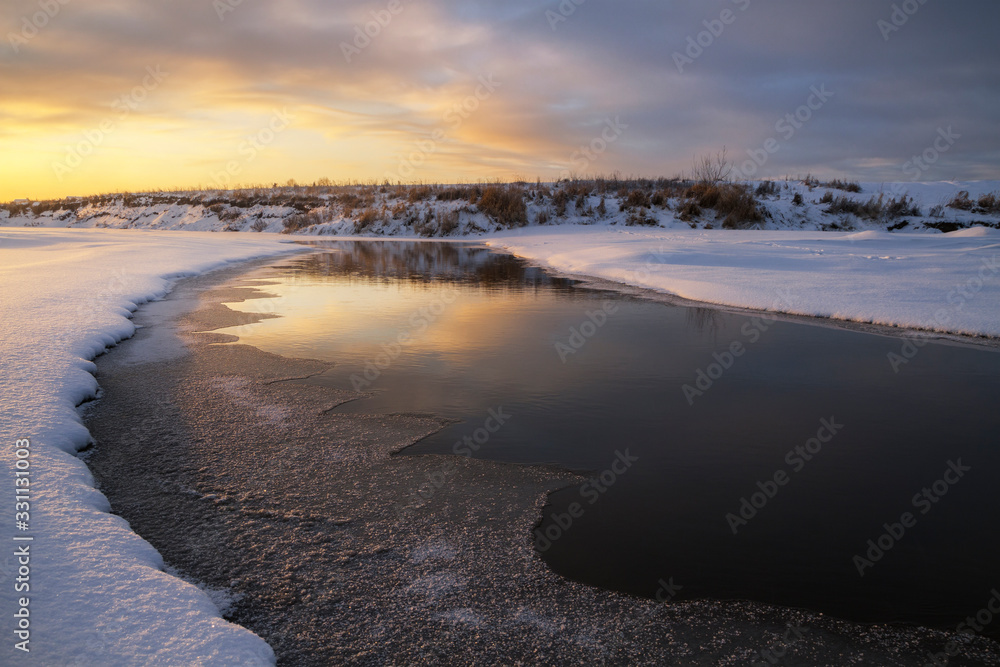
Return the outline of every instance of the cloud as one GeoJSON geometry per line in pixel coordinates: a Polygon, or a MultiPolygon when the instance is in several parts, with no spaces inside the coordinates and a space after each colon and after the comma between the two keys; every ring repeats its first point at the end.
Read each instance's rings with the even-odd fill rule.
{"type": "Polygon", "coordinates": [[[893,21],[893,2],[851,0],[835,3],[741,0],[716,0],[701,3],[583,2],[382,1],[260,0],[93,0],[65,3],[30,40],[14,40],[41,7],[35,0],[8,0],[0,11],[7,38],[0,48],[1,112],[5,134],[18,133],[17,151],[33,146],[37,158],[7,196],[81,188],[154,187],[168,169],[171,182],[205,182],[208,166],[229,160],[241,138],[257,131],[275,109],[295,109],[296,126],[246,172],[261,181],[318,178],[384,178],[437,129],[446,135],[413,178],[424,180],[472,180],[494,176],[555,177],[579,147],[592,141],[605,119],[619,117],[630,129],[588,168],[597,171],[671,176],[689,167],[693,156],[726,147],[740,157],[775,134],[775,123],[805,103],[813,85],[824,85],[836,93],[759,172],[766,177],[809,172],[872,180],[902,180],[901,164],[928,147],[939,127],[953,127],[963,138],[924,176],[929,179],[1000,177],[1000,70],[1000,45],[993,35],[1000,16],[997,3],[928,1],[885,39],[878,21],[893,21]],[[147,97],[95,154],[92,164],[144,154],[169,142],[172,151],[149,170],[116,169],[127,181],[102,184],[96,167],[81,168],[76,182],[60,183],[46,164],[110,115],[113,101],[141,84],[147,66],[161,66],[171,77],[147,97]],[[502,83],[455,127],[448,112],[474,96],[483,75],[502,83]],[[678,72],[674,54],[697,55],[678,72]],[[688,51],[689,37],[703,46],[688,51]]]}

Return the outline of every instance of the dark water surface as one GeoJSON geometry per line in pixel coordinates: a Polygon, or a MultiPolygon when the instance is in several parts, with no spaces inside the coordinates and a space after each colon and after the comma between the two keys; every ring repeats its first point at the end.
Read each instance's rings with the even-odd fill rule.
{"type": "Polygon", "coordinates": [[[585,472],[593,480],[551,495],[535,544],[553,570],[583,582],[649,597],[744,599],[806,608],[861,621],[908,621],[952,629],[971,614],[976,632],[999,637],[1000,607],[1000,354],[990,349],[930,342],[896,373],[886,356],[901,350],[903,339],[641,300],[578,287],[512,257],[471,245],[395,242],[337,242],[321,253],[294,260],[267,289],[277,296],[232,307],[281,316],[232,330],[242,341],[272,353],[337,362],[337,367],[312,382],[376,392],[373,398],[342,406],[341,411],[371,413],[431,413],[455,419],[456,423],[406,451],[407,455],[455,453],[514,463],[546,463],[585,472]]]}

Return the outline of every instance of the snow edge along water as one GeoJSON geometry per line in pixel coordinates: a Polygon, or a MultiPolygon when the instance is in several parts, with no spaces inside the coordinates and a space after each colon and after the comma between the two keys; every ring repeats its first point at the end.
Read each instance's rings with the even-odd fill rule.
{"type": "MultiPolygon", "coordinates": [[[[28,593],[5,586],[0,601],[12,613],[25,607],[25,644],[17,645],[7,637],[0,648],[0,662],[31,664],[138,664],[154,660],[159,664],[198,664],[237,661],[243,664],[274,664],[271,648],[251,631],[227,622],[203,590],[168,573],[158,552],[113,514],[78,453],[93,442],[79,407],[98,395],[95,358],[137,332],[132,318],[140,306],[166,298],[183,278],[200,276],[257,259],[306,250],[271,238],[236,241],[213,235],[172,236],[63,230],[0,230],[0,284],[4,285],[4,320],[0,325],[4,372],[0,382],[5,410],[0,429],[8,453],[2,467],[7,487],[14,489],[14,442],[30,440],[31,532],[18,533],[10,515],[0,530],[0,540],[29,547],[28,593]],[[127,261],[117,282],[109,285],[106,273],[127,261]],[[14,536],[32,536],[34,540],[14,543],[14,536]],[[86,294],[84,304],[67,302],[86,294]]],[[[9,558],[0,561],[0,580],[9,581],[19,573],[9,558]]]]}

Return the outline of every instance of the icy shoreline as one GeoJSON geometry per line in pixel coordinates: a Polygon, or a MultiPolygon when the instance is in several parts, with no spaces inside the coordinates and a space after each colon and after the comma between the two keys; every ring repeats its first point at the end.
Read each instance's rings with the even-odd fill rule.
{"type": "MultiPolygon", "coordinates": [[[[4,411],[0,433],[8,448],[21,438],[31,437],[34,496],[32,535],[37,537],[32,583],[40,592],[31,611],[40,619],[32,628],[33,646],[45,647],[41,664],[84,656],[155,659],[166,665],[232,659],[267,664],[274,660],[270,648],[256,636],[221,619],[217,609],[201,590],[163,572],[161,556],[109,510],[84,463],[73,454],[90,442],[76,406],[96,394],[93,357],[136,331],[130,317],[139,305],[168,293],[174,280],[233,262],[308,249],[280,245],[281,241],[310,239],[306,237],[100,230],[0,229],[0,278],[4,305],[0,331],[3,373],[0,382],[4,411]]],[[[892,234],[872,231],[856,234],[757,231],[739,232],[564,226],[518,230],[467,241],[481,241],[568,274],[592,276],[673,294],[705,303],[982,336],[1000,336],[1000,232],[981,228],[948,234],[892,234]]],[[[15,459],[11,449],[3,464],[5,483],[13,489],[15,459]]],[[[0,602],[4,609],[16,609],[13,588],[5,586],[0,602]]],[[[0,538],[12,543],[13,521],[0,526],[0,538]]],[[[13,574],[8,561],[0,569],[0,578],[7,582],[13,574]]],[[[13,655],[11,644],[5,644],[0,656],[13,655]]]]}
{"type": "Polygon", "coordinates": [[[692,301],[715,305],[973,337],[1000,338],[1000,231],[977,228],[943,235],[899,235],[883,232],[844,233],[633,230],[590,230],[566,227],[555,229],[531,229],[508,232],[487,238],[486,243],[567,275],[588,276],[667,293],[692,301]]]}
{"type": "Polygon", "coordinates": [[[4,410],[0,430],[5,452],[2,465],[4,486],[14,489],[14,442],[26,438],[31,440],[31,520],[27,531],[16,532],[12,515],[0,525],[0,539],[11,545],[14,535],[33,537],[30,590],[14,593],[12,559],[2,561],[0,607],[13,615],[20,595],[30,599],[30,654],[14,648],[12,641],[3,641],[0,663],[68,664],[78,659],[106,664],[133,664],[153,660],[161,664],[191,664],[208,661],[272,664],[272,650],[251,632],[222,620],[217,608],[201,590],[163,571],[162,557],[121,519],[109,513],[108,501],[94,488],[92,475],[76,453],[91,441],[76,406],[97,394],[93,358],[136,331],[130,317],[140,304],[165,296],[178,278],[206,272],[233,262],[298,250],[279,244],[275,238],[228,239],[223,245],[215,235],[139,234],[66,230],[0,230],[0,284],[3,290],[3,318],[0,322],[0,393],[4,410]]]}

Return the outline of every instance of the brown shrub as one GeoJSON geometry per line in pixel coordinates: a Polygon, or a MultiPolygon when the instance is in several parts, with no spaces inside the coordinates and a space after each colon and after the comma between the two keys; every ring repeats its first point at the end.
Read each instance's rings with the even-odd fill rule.
{"type": "Polygon", "coordinates": [[[593,184],[588,181],[575,180],[568,183],[563,187],[569,197],[578,199],[589,195],[593,189],[593,184]]]}
{"type": "Polygon", "coordinates": [[[716,207],[717,217],[724,218],[723,228],[741,228],[762,222],[764,218],[756,200],[749,188],[741,185],[728,184],[722,187],[719,202],[716,207]]]}
{"type": "Polygon", "coordinates": [[[519,227],[527,225],[528,220],[523,188],[517,185],[510,185],[499,183],[493,183],[486,186],[478,200],[477,205],[479,210],[501,225],[508,227],[519,227]]]}
{"type": "Polygon", "coordinates": [[[855,201],[843,196],[835,198],[825,212],[831,214],[851,214],[860,218],[874,221],[881,220],[891,220],[906,216],[921,216],[921,210],[905,193],[898,198],[892,198],[886,201],[884,195],[880,194],[877,198],[873,196],[867,201],[855,201]]]}
{"type": "Polygon", "coordinates": [[[681,204],[678,213],[679,219],[686,222],[690,222],[695,218],[701,215],[702,211],[697,201],[693,199],[689,199],[681,204]]]}
{"type": "Polygon", "coordinates": [[[630,212],[626,220],[626,226],[654,226],[658,225],[658,221],[654,217],[650,216],[648,210],[644,208],[638,208],[630,212]]]}
{"type": "Polygon", "coordinates": [[[365,203],[364,199],[355,193],[343,193],[336,198],[343,208],[343,213],[345,217],[350,217],[353,213],[354,209],[362,207],[365,203]]]}
{"type": "Polygon", "coordinates": [[[454,186],[441,189],[436,192],[436,199],[439,201],[448,201],[467,200],[475,194],[475,190],[470,186],[454,186]]]}
{"type": "Polygon", "coordinates": [[[780,188],[776,182],[768,180],[765,180],[760,182],[755,192],[755,196],[762,196],[778,195],[780,188]]]}
{"type": "Polygon", "coordinates": [[[218,214],[220,221],[229,222],[237,220],[242,214],[242,209],[231,207],[227,208],[218,214]]]}
{"type": "Polygon", "coordinates": [[[853,193],[859,193],[863,191],[859,183],[855,182],[843,181],[839,179],[832,180],[833,181],[821,184],[821,187],[831,188],[853,193]]]}
{"type": "Polygon", "coordinates": [[[688,221],[699,214],[702,208],[715,210],[717,218],[724,218],[723,227],[730,229],[742,228],[763,221],[763,216],[756,200],[749,187],[741,184],[725,183],[707,183],[701,182],[689,187],[686,194],[689,200],[681,209],[681,220],[688,221]]]}
{"type": "Polygon", "coordinates": [[[685,194],[687,198],[697,200],[699,207],[712,209],[716,208],[721,197],[722,186],[712,183],[698,183],[690,186],[685,194]]]}
{"type": "Polygon", "coordinates": [[[430,198],[433,193],[433,189],[428,186],[419,186],[410,188],[407,194],[407,199],[409,203],[413,204],[430,198]]]}
{"type": "Polygon", "coordinates": [[[391,210],[391,214],[393,218],[401,218],[410,210],[410,206],[408,202],[400,201],[395,204],[391,210]]]}
{"type": "Polygon", "coordinates": [[[1000,213],[1000,196],[992,193],[981,196],[978,200],[976,212],[984,214],[995,214],[1000,213]]]}
{"type": "Polygon", "coordinates": [[[569,194],[564,190],[562,189],[557,191],[553,197],[553,203],[555,207],[555,213],[556,217],[565,217],[567,213],[567,208],[569,200],[569,194]]]}
{"type": "Polygon", "coordinates": [[[912,216],[920,217],[922,214],[920,207],[916,205],[915,201],[911,199],[905,194],[900,197],[891,199],[886,203],[883,216],[888,219],[896,219],[901,217],[912,216]]]}
{"type": "Polygon", "coordinates": [[[451,234],[459,228],[460,216],[459,211],[450,211],[442,214],[440,221],[440,232],[443,237],[451,234]]]}
{"type": "Polygon", "coordinates": [[[595,212],[602,218],[607,215],[607,210],[606,201],[604,196],[602,196],[598,206],[595,212]]]}
{"type": "Polygon", "coordinates": [[[634,189],[629,191],[627,195],[622,202],[621,207],[623,211],[631,210],[635,208],[648,208],[652,205],[649,193],[643,190],[638,189],[634,189]]]}
{"type": "Polygon", "coordinates": [[[363,210],[354,224],[354,233],[358,234],[370,228],[376,223],[381,221],[382,219],[381,213],[373,207],[369,207],[363,210]]]}
{"type": "Polygon", "coordinates": [[[321,224],[323,221],[321,213],[315,210],[308,213],[304,213],[294,214],[286,218],[283,222],[284,228],[282,233],[287,234],[291,234],[314,225],[321,224]]]}
{"type": "Polygon", "coordinates": [[[969,192],[962,190],[948,203],[948,207],[965,211],[971,211],[974,205],[972,201],[969,197],[969,192]]]}

